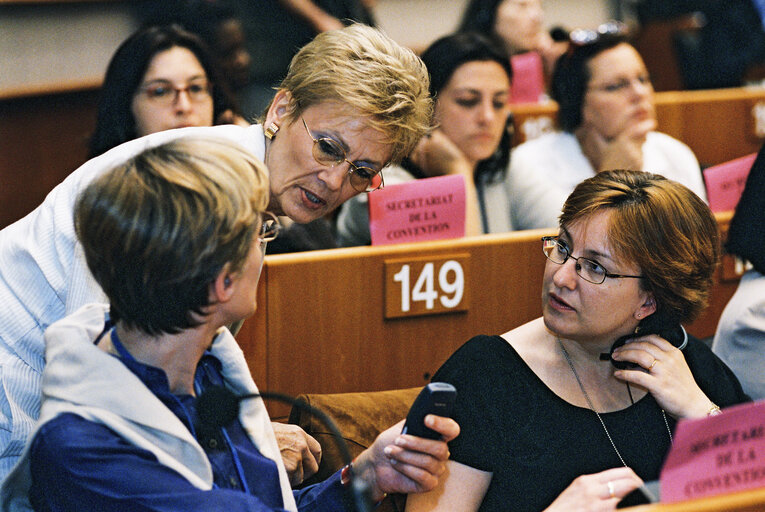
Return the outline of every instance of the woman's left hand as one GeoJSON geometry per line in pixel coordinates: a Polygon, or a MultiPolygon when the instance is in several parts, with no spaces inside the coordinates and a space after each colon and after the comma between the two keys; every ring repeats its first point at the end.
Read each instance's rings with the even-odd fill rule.
{"type": "Polygon", "coordinates": [[[431,133],[423,137],[419,142],[409,158],[429,177],[446,175],[461,174],[472,182],[473,176],[473,169],[465,156],[451,139],[439,129],[434,129],[431,133]]]}
{"type": "Polygon", "coordinates": [[[370,447],[360,454],[354,462],[354,468],[372,487],[372,494],[375,501],[383,498],[386,493],[404,493],[423,492],[433,489],[438,485],[440,476],[444,473],[446,462],[449,458],[448,442],[459,435],[459,426],[454,420],[429,414],[425,418],[425,425],[443,435],[441,440],[434,440],[421,438],[410,435],[401,435],[403,421],[381,433],[370,447]]]}
{"type": "Polygon", "coordinates": [[[636,363],[641,367],[631,370],[618,370],[613,373],[616,378],[644,388],[653,395],[660,407],[675,418],[693,418],[706,416],[713,406],[711,401],[698,386],[681,351],[664,339],[655,334],[636,338],[614,351],[613,356],[614,360],[636,363]]]}

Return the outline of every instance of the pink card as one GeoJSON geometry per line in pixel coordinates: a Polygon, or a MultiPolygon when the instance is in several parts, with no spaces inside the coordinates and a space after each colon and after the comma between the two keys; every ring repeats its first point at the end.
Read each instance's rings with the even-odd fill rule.
{"type": "Polygon", "coordinates": [[[511,87],[511,103],[535,103],[539,101],[541,96],[544,92],[544,78],[543,65],[541,57],[537,52],[529,52],[521,54],[515,55],[511,57],[511,65],[513,72],[513,77],[511,87]]]}
{"type": "Polygon", "coordinates": [[[758,154],[754,153],[743,157],[708,168],[703,171],[710,209],[715,212],[728,211],[734,210],[741,196],[750,170],[758,154]]]}
{"type": "Polygon", "coordinates": [[[423,179],[387,186],[381,190],[369,194],[369,206],[370,230],[372,245],[379,245],[463,237],[465,232],[465,179],[457,174],[423,179]]]}
{"type": "Polygon", "coordinates": [[[661,501],[669,503],[757,488],[765,486],[765,400],[724,409],[723,414],[700,419],[680,421],[675,432],[673,445],[661,471],[661,501]]]}

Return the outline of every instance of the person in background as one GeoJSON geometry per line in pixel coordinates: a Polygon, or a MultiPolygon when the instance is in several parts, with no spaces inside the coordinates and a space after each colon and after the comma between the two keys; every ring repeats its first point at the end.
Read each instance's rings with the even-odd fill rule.
{"type": "Polygon", "coordinates": [[[491,35],[504,45],[507,53],[511,56],[528,52],[535,52],[540,55],[548,82],[554,68],[555,62],[560,55],[566,51],[567,46],[565,42],[554,40],[544,26],[544,12],[542,0],[471,0],[464,11],[459,31],[474,31],[484,34],[491,35]]]}
{"type": "MultiPolygon", "coordinates": [[[[430,73],[430,91],[435,100],[435,129],[420,141],[414,152],[397,167],[386,170],[386,183],[391,184],[433,176],[456,174],[465,176],[466,192],[466,235],[511,231],[508,197],[503,182],[510,155],[511,136],[507,129],[512,127],[508,102],[512,72],[506,55],[499,46],[478,33],[458,33],[437,39],[421,56],[430,73]]],[[[344,204],[337,218],[339,244],[345,246],[371,244],[367,195],[360,195],[344,204]]]]}
{"type": "Polygon", "coordinates": [[[761,0],[638,0],[633,3],[640,24],[645,25],[655,21],[661,23],[683,15],[693,15],[699,22],[700,28],[679,31],[673,35],[674,47],[684,87],[688,89],[708,89],[744,86],[749,79],[762,81],[763,77],[762,70],[754,71],[757,67],[762,68],[765,64],[765,3],[761,0]]]}
{"type": "Polygon", "coordinates": [[[753,399],[765,399],[765,145],[760,151],[750,172],[742,195],[731,221],[725,246],[727,252],[751,264],[751,268],[745,272],[735,293],[726,306],[720,318],[711,349],[730,366],[741,382],[744,389],[753,399]]]}
{"type": "MultiPolygon", "coordinates": [[[[292,492],[262,399],[244,404],[227,424],[216,427],[205,423],[201,398],[208,389],[219,385],[239,394],[259,393],[241,350],[225,326],[253,315],[266,244],[278,234],[276,219],[265,211],[270,196],[266,166],[232,141],[188,137],[148,149],[92,181],[77,198],[74,213],[75,228],[91,271],[106,294],[109,304],[88,304],[46,330],[46,358],[41,415],[26,452],[2,488],[2,510],[18,510],[31,505],[36,511],[109,512],[132,510],[177,511],[356,510],[341,471],[323,483],[292,492]]],[[[374,475],[368,481],[372,499],[381,500],[387,492],[411,492],[433,488],[448,456],[447,441],[458,434],[455,421],[430,415],[428,421],[445,439],[436,441],[400,435],[402,422],[385,432],[344,473],[374,475]]]]}
{"type": "Polygon", "coordinates": [[[236,95],[249,84],[252,59],[247,48],[246,35],[234,3],[228,0],[137,0],[134,10],[141,23],[148,26],[177,24],[201,38],[207,45],[216,61],[222,78],[226,83],[228,90],[236,95]]]}
{"type": "Polygon", "coordinates": [[[562,131],[550,133],[524,143],[514,149],[508,175],[508,189],[510,194],[513,224],[516,229],[555,227],[562,204],[577,184],[603,170],[614,169],[649,170],[684,184],[704,200],[706,194],[699,163],[690,148],[670,136],[657,132],[653,90],[650,79],[640,55],[627,41],[620,24],[611,23],[600,26],[598,31],[573,30],[570,50],[558,60],[552,83],[552,96],[558,103],[558,123],[562,131]]]}
{"type": "Polygon", "coordinates": [[[120,144],[138,137],[173,128],[231,123],[237,119],[235,103],[221,80],[217,65],[204,43],[195,35],[177,26],[149,26],[131,35],[117,50],[109,63],[101,91],[96,126],[90,140],[90,157],[97,156],[120,144]]]}
{"type": "Polygon", "coordinates": [[[273,92],[286,74],[291,59],[297,50],[309,42],[318,34],[354,23],[361,23],[371,26],[375,26],[372,8],[376,0],[259,0],[255,2],[234,2],[234,6],[245,30],[247,45],[253,64],[250,68],[250,84],[237,95],[245,116],[259,116],[270,103],[273,92]]]}
{"type": "MultiPolygon", "coordinates": [[[[270,212],[304,224],[328,214],[354,195],[383,186],[382,168],[407,156],[430,127],[432,103],[428,90],[429,79],[424,64],[411,50],[405,49],[377,30],[360,24],[322,34],[299,51],[261,123],[245,127],[233,125],[167,130],[129,141],[84,164],[60,183],[32,213],[0,231],[0,343],[0,361],[2,384],[0,395],[0,478],[4,477],[19,456],[39,412],[41,374],[45,364],[43,332],[51,324],[87,303],[103,301],[104,293],[88,270],[70,218],[75,196],[97,176],[146,149],[186,135],[227,138],[244,146],[268,166],[270,178],[270,212]]],[[[293,474],[300,480],[304,467],[315,470],[319,466],[309,449],[298,451],[293,474]]]]}
{"type": "Polygon", "coordinates": [[[707,205],[687,187],[658,175],[637,171],[604,171],[578,184],[562,208],[558,235],[543,237],[540,257],[547,257],[541,292],[543,316],[499,336],[475,336],[453,354],[432,378],[453,384],[458,390],[453,418],[461,425],[461,435],[450,444],[451,456],[442,486],[426,494],[408,496],[407,511],[439,510],[482,511],[505,510],[510,503],[514,512],[611,510],[643,481],[656,480],[672,441],[672,429],[680,418],[699,418],[718,413],[721,408],[749,400],[734,374],[703,342],[687,335],[681,326],[696,317],[706,304],[720,252],[717,223],[707,205]]]}

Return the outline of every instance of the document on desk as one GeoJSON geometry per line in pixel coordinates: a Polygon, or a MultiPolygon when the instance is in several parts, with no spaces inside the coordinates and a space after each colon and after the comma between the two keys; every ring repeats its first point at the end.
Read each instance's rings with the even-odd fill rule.
{"type": "Polygon", "coordinates": [[[466,197],[464,176],[458,175],[448,175],[417,180],[389,186],[369,194],[369,209],[370,231],[372,245],[379,245],[456,238],[463,237],[465,233],[466,197]]]}
{"type": "Polygon", "coordinates": [[[714,212],[730,211],[734,210],[743,192],[747,177],[758,154],[754,153],[705,169],[703,173],[710,209],[714,212]]]}
{"type": "Polygon", "coordinates": [[[661,502],[670,503],[757,488],[765,487],[765,399],[757,402],[726,408],[722,414],[694,420],[681,420],[678,424],[674,437],[673,445],[661,471],[661,502]]]}

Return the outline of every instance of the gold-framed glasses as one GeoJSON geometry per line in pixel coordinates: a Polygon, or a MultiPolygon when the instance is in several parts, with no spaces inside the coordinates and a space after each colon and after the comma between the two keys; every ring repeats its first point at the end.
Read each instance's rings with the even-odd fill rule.
{"type": "Polygon", "coordinates": [[[197,103],[208,101],[212,98],[212,85],[204,76],[190,81],[183,86],[177,86],[169,80],[154,80],[140,87],[139,92],[144,94],[149,100],[160,105],[167,106],[174,104],[179,98],[180,93],[185,92],[190,102],[197,103]]]}
{"type": "Polygon", "coordinates": [[[599,263],[593,260],[582,257],[575,257],[571,254],[569,249],[563,242],[559,241],[557,236],[546,236],[541,238],[543,245],[543,252],[548,259],[554,263],[562,265],[570,258],[575,261],[575,270],[578,275],[588,282],[595,284],[602,284],[606,278],[642,278],[645,276],[639,275],[627,275],[610,273],[599,263]]]}
{"type": "Polygon", "coordinates": [[[309,136],[313,140],[312,152],[313,158],[319,163],[331,167],[347,162],[349,165],[349,169],[348,173],[351,186],[359,192],[369,192],[380,189],[384,187],[383,175],[381,170],[376,170],[366,166],[358,166],[349,160],[345,150],[338,141],[327,137],[315,138],[304,120],[301,116],[301,120],[309,136]]]}

